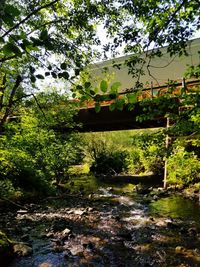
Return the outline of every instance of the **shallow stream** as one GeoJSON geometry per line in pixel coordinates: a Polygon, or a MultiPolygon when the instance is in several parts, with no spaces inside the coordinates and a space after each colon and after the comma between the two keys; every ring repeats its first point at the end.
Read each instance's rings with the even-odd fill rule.
{"type": "Polygon", "coordinates": [[[72,183],[74,190],[84,190],[85,195],[73,193],[64,198],[49,198],[36,204],[30,204],[16,211],[3,214],[0,220],[2,227],[11,238],[24,243],[32,248],[32,254],[14,259],[8,266],[13,267],[62,267],[66,266],[125,267],[155,267],[160,266],[165,267],[181,267],[200,266],[200,205],[185,199],[179,195],[171,195],[154,198],[148,193],[139,194],[134,190],[135,184],[109,184],[101,183],[94,179],[82,177],[72,183]]]}

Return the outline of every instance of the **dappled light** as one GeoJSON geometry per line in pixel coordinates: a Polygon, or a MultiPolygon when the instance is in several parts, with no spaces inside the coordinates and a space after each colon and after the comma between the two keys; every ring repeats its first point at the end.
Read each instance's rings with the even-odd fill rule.
{"type": "MultiPolygon", "coordinates": [[[[92,264],[96,266],[116,266],[117,263],[123,265],[125,260],[127,266],[145,266],[146,263],[152,266],[171,266],[175,266],[180,263],[189,264],[198,264],[200,259],[198,248],[200,241],[198,232],[200,228],[198,216],[188,217],[188,209],[192,207],[199,213],[199,207],[187,200],[182,199],[183,203],[188,203],[189,206],[182,205],[182,218],[178,216],[179,207],[174,206],[172,201],[171,207],[167,210],[163,217],[162,210],[170,199],[169,197],[156,201],[152,201],[150,209],[136,193],[129,192],[127,196],[123,196],[123,189],[118,188],[118,191],[113,190],[111,194],[106,194],[108,189],[97,191],[94,199],[83,197],[76,198],[72,196],[58,201],[53,199],[43,200],[41,204],[27,205],[25,210],[16,210],[12,215],[6,216],[4,221],[5,225],[9,222],[9,216],[13,218],[13,223],[10,222],[10,230],[6,229],[11,234],[17,237],[20,231],[25,236],[29,236],[33,242],[33,255],[28,257],[20,258],[16,259],[10,266],[17,266],[24,267],[29,265],[38,266],[46,261],[53,266],[65,266],[69,264],[87,265],[92,264]]],[[[176,197],[178,202],[181,198],[176,197]]]]}
{"type": "Polygon", "coordinates": [[[200,267],[200,68],[199,53],[200,1],[174,0],[133,0],[61,0],[1,0],[0,5],[0,266],[5,267],[200,267]]]}

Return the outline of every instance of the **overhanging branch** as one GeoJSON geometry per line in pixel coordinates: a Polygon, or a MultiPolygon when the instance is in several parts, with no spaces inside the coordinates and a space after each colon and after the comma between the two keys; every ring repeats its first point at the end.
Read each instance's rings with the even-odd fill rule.
{"type": "Polygon", "coordinates": [[[29,18],[36,14],[41,10],[45,8],[47,8],[53,5],[60,0],[55,0],[45,5],[41,6],[35,10],[33,11],[22,20],[16,24],[2,35],[1,37],[3,38],[9,34],[14,30],[18,28],[20,25],[24,23],[28,20],[29,20],[29,18]]]}

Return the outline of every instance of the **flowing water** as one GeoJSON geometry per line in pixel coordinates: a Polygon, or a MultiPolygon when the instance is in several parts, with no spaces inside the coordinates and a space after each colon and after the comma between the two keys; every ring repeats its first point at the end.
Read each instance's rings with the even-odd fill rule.
{"type": "Polygon", "coordinates": [[[200,206],[189,200],[184,199],[181,195],[171,195],[155,199],[149,194],[138,194],[135,190],[135,184],[109,184],[101,183],[93,177],[81,177],[69,183],[72,192],[84,191],[84,196],[73,193],[64,199],[52,199],[44,200],[38,204],[27,205],[24,211],[18,211],[3,216],[1,222],[9,236],[14,238],[18,241],[26,241],[28,245],[32,247],[33,251],[31,255],[14,259],[8,266],[13,267],[44,267],[79,266],[143,267],[153,266],[180,267],[200,266],[200,206]]]}

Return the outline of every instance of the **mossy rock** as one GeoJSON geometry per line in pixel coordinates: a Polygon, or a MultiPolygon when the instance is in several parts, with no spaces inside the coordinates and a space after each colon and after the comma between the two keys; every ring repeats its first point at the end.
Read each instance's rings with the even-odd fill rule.
{"type": "Polygon", "coordinates": [[[5,233],[4,234],[1,230],[0,233],[0,262],[5,264],[5,263],[9,262],[9,261],[13,256],[13,247],[12,243],[8,238],[5,233]]]}

